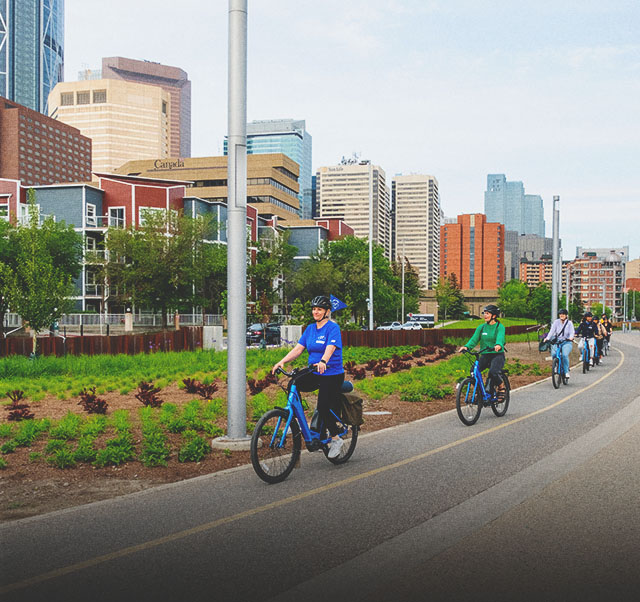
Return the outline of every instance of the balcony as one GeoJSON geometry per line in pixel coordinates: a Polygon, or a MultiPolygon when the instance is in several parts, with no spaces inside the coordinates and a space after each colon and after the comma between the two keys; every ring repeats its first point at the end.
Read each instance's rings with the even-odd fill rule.
{"type": "Polygon", "coordinates": [[[104,284],[100,284],[86,283],[85,286],[85,297],[96,297],[103,298],[109,295],[103,295],[108,289],[104,284]]]}
{"type": "Polygon", "coordinates": [[[84,254],[85,263],[90,264],[101,264],[109,261],[109,251],[105,249],[85,249],[85,256],[84,254]]]}
{"type": "Polygon", "coordinates": [[[87,229],[105,229],[109,227],[118,228],[125,228],[125,222],[124,218],[111,216],[107,216],[85,215],[85,223],[87,229]]]}

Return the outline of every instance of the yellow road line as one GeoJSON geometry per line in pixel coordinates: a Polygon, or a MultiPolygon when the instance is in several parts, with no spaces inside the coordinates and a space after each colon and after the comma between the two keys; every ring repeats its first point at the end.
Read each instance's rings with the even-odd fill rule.
{"type": "Polygon", "coordinates": [[[625,355],[620,349],[616,349],[621,355],[621,361],[615,368],[591,384],[550,405],[520,417],[502,423],[496,426],[433,449],[387,465],[274,502],[162,537],[96,557],[0,587],[0,594],[25,588],[107,562],[217,528],[280,507],[398,468],[426,458],[503,429],[548,411],[568,401],[579,394],[594,387],[617,371],[625,362],[625,355]]]}

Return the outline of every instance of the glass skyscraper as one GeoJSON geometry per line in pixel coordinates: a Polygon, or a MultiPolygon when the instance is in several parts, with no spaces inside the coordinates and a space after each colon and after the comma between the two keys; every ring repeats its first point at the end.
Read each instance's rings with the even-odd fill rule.
{"type": "Polygon", "coordinates": [[[489,222],[496,222],[504,224],[507,230],[515,231],[521,234],[533,234],[543,237],[545,236],[545,227],[543,207],[543,201],[540,195],[525,194],[523,182],[519,181],[507,182],[505,174],[488,174],[487,179],[487,189],[484,194],[484,212],[489,222]]]}
{"type": "Polygon", "coordinates": [[[50,92],[58,82],[63,81],[64,53],[64,0],[0,0],[0,95],[34,110],[48,114],[47,100],[50,92]]]}
{"type": "MultiPolygon", "coordinates": [[[[283,153],[300,165],[299,183],[300,187],[299,197],[300,205],[299,215],[301,219],[312,219],[312,137],[306,130],[306,124],[304,120],[281,119],[283,120],[272,120],[254,121],[247,124],[247,154],[283,153]]],[[[224,144],[224,154],[227,155],[228,149],[228,142],[225,137],[224,144]]]]}

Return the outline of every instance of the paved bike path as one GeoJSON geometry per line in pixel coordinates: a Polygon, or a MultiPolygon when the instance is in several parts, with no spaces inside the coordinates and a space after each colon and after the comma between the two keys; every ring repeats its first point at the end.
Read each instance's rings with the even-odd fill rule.
{"type": "MultiPolygon", "coordinates": [[[[436,524],[435,519],[503,483],[577,441],[633,403],[639,350],[620,344],[628,359],[614,352],[606,366],[583,376],[575,373],[570,386],[554,391],[548,381],[514,393],[508,415],[500,420],[485,411],[474,428],[463,427],[453,412],[361,438],[353,459],[343,467],[332,467],[320,454],[303,454],[302,466],[282,485],[267,486],[245,469],[200,478],[112,500],[1,526],[1,599],[43,600],[68,599],[207,599],[242,600],[265,599],[315,579],[421,527],[436,524]],[[615,376],[616,398],[604,406],[602,399],[615,376]]],[[[465,520],[462,537],[479,527],[470,520],[465,520]]],[[[589,459],[597,450],[591,445],[583,454],[589,459]]],[[[379,577],[384,582],[391,577],[380,570],[379,577]]]]}

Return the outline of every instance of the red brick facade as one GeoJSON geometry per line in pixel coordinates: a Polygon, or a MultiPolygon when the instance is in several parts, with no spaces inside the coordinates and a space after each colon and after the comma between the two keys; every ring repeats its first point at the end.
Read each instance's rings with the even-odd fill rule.
{"type": "Polygon", "coordinates": [[[487,222],[485,214],[465,214],[457,216],[457,223],[441,225],[440,275],[444,277],[455,274],[462,289],[496,289],[505,281],[504,249],[505,229],[504,224],[487,222]]]}
{"type": "Polygon", "coordinates": [[[90,139],[81,135],[79,130],[23,106],[0,97],[0,178],[20,180],[24,186],[47,185],[56,183],[77,182],[87,182],[91,180],[91,159],[92,148],[90,139]]]}

